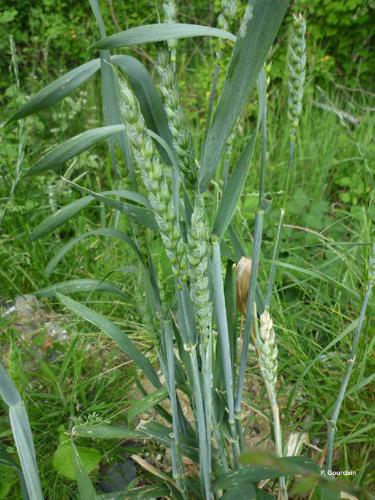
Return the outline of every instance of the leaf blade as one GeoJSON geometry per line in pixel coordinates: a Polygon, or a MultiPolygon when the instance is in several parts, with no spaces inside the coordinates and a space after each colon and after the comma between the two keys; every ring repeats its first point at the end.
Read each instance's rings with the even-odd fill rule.
{"type": "Polygon", "coordinates": [[[43,156],[30,168],[25,173],[25,175],[30,175],[42,172],[49,169],[54,169],[58,167],[66,161],[77,155],[98,143],[125,129],[124,125],[112,125],[88,130],[87,130],[73,137],[53,148],[43,156]]]}
{"type": "Polygon", "coordinates": [[[129,29],[102,39],[94,43],[93,47],[101,49],[109,49],[135,45],[143,43],[147,43],[165,41],[172,39],[190,38],[192,37],[211,36],[226,39],[234,42],[237,38],[232,34],[219,29],[201,25],[178,23],[159,23],[140,26],[129,29]]]}
{"type": "Polygon", "coordinates": [[[249,93],[256,81],[265,61],[270,48],[280,26],[290,0],[280,0],[276,2],[272,0],[255,0],[252,9],[252,15],[248,17],[242,31],[237,38],[222,95],[217,107],[213,121],[208,133],[204,149],[199,182],[200,191],[204,193],[212,179],[228,138],[239,115],[249,93]]]}

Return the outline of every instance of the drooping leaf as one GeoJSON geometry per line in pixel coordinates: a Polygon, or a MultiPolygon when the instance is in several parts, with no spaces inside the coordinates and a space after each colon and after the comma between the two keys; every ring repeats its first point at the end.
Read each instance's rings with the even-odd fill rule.
{"type": "Polygon", "coordinates": [[[69,184],[79,189],[82,193],[87,194],[93,198],[112,208],[116,209],[125,214],[136,222],[147,227],[154,230],[158,229],[153,210],[150,207],[148,200],[138,193],[126,190],[113,190],[100,193],[97,193],[69,181],[65,181],[69,184]],[[108,198],[107,195],[115,195],[141,203],[145,205],[145,207],[140,207],[136,205],[124,203],[117,200],[108,198]]]}
{"type": "Polygon", "coordinates": [[[233,42],[236,40],[236,37],[230,33],[219,29],[200,25],[177,23],[160,23],[135,27],[110,36],[96,42],[92,47],[102,49],[109,49],[135,45],[139,44],[164,41],[172,39],[176,39],[207,36],[211,36],[229,40],[233,42]]]}
{"type": "Polygon", "coordinates": [[[88,130],[60,144],[49,151],[30,168],[26,170],[25,175],[30,175],[42,172],[49,169],[56,169],[66,161],[78,155],[92,146],[124,129],[124,125],[112,125],[88,130]]]}
{"type": "Polygon", "coordinates": [[[213,121],[208,133],[204,149],[199,185],[201,193],[206,190],[214,174],[228,138],[238,118],[251,89],[255,83],[267,57],[268,53],[286,12],[290,0],[254,0],[249,6],[238,35],[223,91],[214,116],[213,121]]]}
{"type": "Polygon", "coordinates": [[[93,324],[116,342],[119,346],[135,363],[139,367],[154,386],[157,390],[161,385],[157,375],[149,360],[140,352],[128,335],[110,320],[68,297],[57,292],[56,296],[65,306],[87,321],[93,324]]]}
{"type": "Polygon", "coordinates": [[[93,199],[90,195],[76,200],[75,200],[57,211],[46,219],[33,230],[29,237],[29,241],[34,241],[44,236],[59,227],[70,219],[80,211],[91,203],[93,199]]]}
{"type": "Polygon", "coordinates": [[[56,297],[56,293],[71,294],[85,292],[97,292],[97,291],[113,293],[124,299],[129,299],[129,294],[124,292],[119,288],[111,283],[93,279],[76,279],[51,285],[35,292],[36,296],[47,297],[56,297]]]}
{"type": "Polygon", "coordinates": [[[51,106],[62,99],[91,77],[100,67],[100,59],[95,59],[76,68],[70,71],[45,87],[32,97],[15,113],[4,123],[6,123],[23,118],[29,115],[51,106]]]}

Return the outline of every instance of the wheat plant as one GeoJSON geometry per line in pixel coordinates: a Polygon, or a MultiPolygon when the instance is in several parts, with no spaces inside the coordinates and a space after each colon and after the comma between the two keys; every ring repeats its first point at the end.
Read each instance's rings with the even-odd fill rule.
{"type": "MultiPolygon", "coordinates": [[[[56,297],[66,308],[92,324],[113,340],[133,361],[140,373],[139,382],[144,398],[132,411],[133,416],[149,412],[150,418],[135,425],[75,425],[71,431],[72,438],[153,440],[170,450],[170,471],[159,471],[138,457],[138,463],[153,476],[154,486],[131,486],[124,496],[143,498],[152,490],[153,497],[186,498],[270,498],[259,486],[259,480],[275,480],[274,493],[284,499],[288,497],[286,478],[307,471],[316,482],[322,481],[317,465],[305,458],[283,457],[284,446],[277,397],[277,336],[269,313],[275,270],[273,265],[265,300],[258,284],[264,215],[269,205],[266,189],[267,139],[267,57],[287,10],[289,0],[256,0],[248,4],[237,37],[227,31],[236,11],[236,1],[223,1],[218,28],[178,23],[176,7],[172,0],[164,2],[164,23],[140,26],[107,37],[97,0],[89,0],[99,28],[100,38],[93,46],[100,56],[73,70],[41,90],[7,121],[18,120],[55,104],[97,72],[101,72],[104,126],[84,132],[52,148],[24,173],[25,177],[60,168],[69,160],[100,141],[107,141],[113,169],[121,175],[118,189],[98,193],[66,180],[82,196],[56,212],[32,231],[30,241],[36,240],[52,232],[94,201],[120,213],[126,221],[127,233],[111,226],[97,230],[94,235],[118,239],[131,251],[139,271],[139,281],[143,287],[141,311],[147,311],[149,335],[153,343],[156,361],[143,353],[129,335],[108,318],[68,296],[76,292],[104,292],[121,294],[122,290],[105,281],[75,280],[51,285],[47,293],[56,297]],[[231,45],[232,56],[221,93],[214,103],[214,91],[199,149],[194,143],[180,94],[177,76],[178,39],[199,36],[219,38],[219,60],[224,40],[231,45]],[[251,339],[254,343],[261,376],[266,387],[273,419],[273,438],[277,461],[271,464],[247,466],[243,458],[246,448],[243,404],[251,339]],[[259,201],[250,245],[243,243],[232,220],[243,190],[258,139],[262,150],[259,181],[259,201]],[[259,110],[257,123],[241,155],[232,164],[226,150],[235,139],[234,129],[254,89],[258,91],[259,110]],[[130,55],[112,54],[112,49],[159,43],[156,68],[159,79],[160,94],[146,67],[130,55]],[[223,160],[227,170],[225,182],[220,177],[223,160]],[[237,263],[237,283],[232,263],[237,263]]],[[[296,16],[290,48],[290,96],[291,144],[294,144],[302,103],[305,63],[305,24],[302,16],[296,16]]],[[[96,498],[95,489],[75,453],[79,492],[82,498],[96,498]]],[[[46,267],[49,276],[72,246],[95,232],[89,232],[69,242],[46,267]]],[[[40,490],[29,490],[30,499],[41,498],[40,490]]],[[[278,258],[278,234],[273,261],[278,258]]]]}

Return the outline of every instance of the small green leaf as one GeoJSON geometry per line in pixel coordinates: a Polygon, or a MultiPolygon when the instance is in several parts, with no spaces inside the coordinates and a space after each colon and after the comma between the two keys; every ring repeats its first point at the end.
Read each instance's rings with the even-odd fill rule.
{"type": "Polygon", "coordinates": [[[92,146],[125,129],[124,125],[114,125],[88,130],[60,144],[49,151],[29,169],[25,173],[25,175],[29,175],[39,173],[49,169],[55,169],[57,168],[66,161],[86,150],[92,146]]]}
{"type": "MultiPolygon", "coordinates": [[[[77,480],[76,470],[74,462],[74,451],[70,441],[68,438],[64,443],[60,443],[53,456],[53,466],[58,473],[63,476],[73,480],[77,480]]],[[[81,447],[77,447],[77,451],[80,461],[86,472],[88,474],[95,470],[101,459],[101,454],[97,449],[79,446],[81,447]]]]}
{"type": "Polygon", "coordinates": [[[207,36],[211,36],[229,40],[233,42],[236,40],[236,37],[230,33],[219,29],[200,25],[176,23],[161,23],[157,24],[144,25],[132,28],[102,39],[96,42],[92,47],[102,49],[110,49],[117,48],[145,43],[167,41],[165,40],[207,36]]]}
{"type": "Polygon", "coordinates": [[[95,59],[72,70],[45,87],[32,97],[13,115],[5,123],[23,118],[29,115],[51,106],[65,97],[93,75],[100,67],[100,59],[95,59]]]}
{"type": "MultiPolygon", "coordinates": [[[[73,454],[73,458],[74,468],[79,490],[80,500],[96,500],[96,492],[91,481],[89,476],[89,472],[86,468],[82,455],[84,456],[82,452],[82,447],[77,449],[72,439],[70,439],[70,443],[72,448],[73,454]]],[[[93,464],[93,455],[90,459],[93,464]]]]}

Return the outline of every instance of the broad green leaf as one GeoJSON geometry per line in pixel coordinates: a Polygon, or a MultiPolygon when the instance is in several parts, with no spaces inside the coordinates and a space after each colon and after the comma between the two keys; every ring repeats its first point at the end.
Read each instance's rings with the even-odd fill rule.
{"type": "Polygon", "coordinates": [[[249,94],[259,75],[288,7],[289,0],[255,0],[249,4],[250,11],[245,16],[239,32],[221,97],[219,102],[205,143],[200,176],[200,191],[204,193],[212,179],[229,136],[239,116],[249,94]]]}
{"type": "Polygon", "coordinates": [[[49,277],[52,273],[55,268],[68,251],[72,249],[76,244],[90,236],[106,236],[115,238],[119,239],[129,245],[132,250],[133,250],[142,263],[143,260],[138,248],[134,241],[130,237],[124,233],[110,228],[101,229],[90,231],[72,239],[59,250],[54,257],[50,260],[45,269],[45,274],[49,277]]]}
{"type": "Polygon", "coordinates": [[[117,439],[121,440],[130,439],[145,439],[145,434],[146,433],[123,427],[110,425],[100,424],[96,425],[75,425],[72,431],[73,435],[76,435],[82,437],[96,439],[117,439]]]}
{"type": "Polygon", "coordinates": [[[256,137],[256,133],[253,134],[248,144],[243,152],[234,168],[233,173],[228,182],[224,190],[217,213],[213,229],[213,233],[217,235],[220,240],[222,238],[231,221],[238,204],[248,173],[254,149],[256,137]]]}
{"type": "Polygon", "coordinates": [[[77,155],[103,140],[125,129],[124,125],[112,125],[88,130],[60,144],[49,151],[29,169],[25,173],[25,175],[30,175],[42,172],[49,169],[55,169],[57,168],[66,161],[77,155]]]}
{"type": "Polygon", "coordinates": [[[133,422],[136,416],[142,413],[145,413],[163,401],[168,397],[168,392],[166,387],[162,387],[154,392],[144,397],[139,401],[138,401],[128,410],[127,414],[127,418],[129,423],[133,422]]]}
{"type": "Polygon", "coordinates": [[[15,113],[6,121],[6,123],[23,118],[29,115],[51,106],[65,97],[93,75],[100,67],[100,59],[95,59],[72,70],[45,87],[32,97],[15,113]]]}
{"type": "Polygon", "coordinates": [[[164,41],[172,39],[176,39],[207,36],[211,36],[229,40],[233,42],[236,40],[236,37],[230,33],[219,29],[200,25],[176,23],[160,23],[135,27],[110,36],[96,42],[92,47],[102,49],[109,49],[135,45],[139,44],[164,41]]]}
{"type": "Polygon", "coordinates": [[[9,408],[9,418],[13,435],[21,465],[24,479],[30,500],[42,500],[43,497],[40,485],[39,476],[32,435],[28,418],[24,405],[16,388],[3,367],[0,362],[0,396],[9,408]]]}
{"type": "MultiPolygon", "coordinates": [[[[73,456],[73,460],[74,468],[79,490],[80,500],[96,500],[96,492],[90,479],[88,471],[83,461],[82,452],[82,448],[77,448],[74,443],[72,439],[70,439],[70,443],[72,448],[73,456]],[[79,454],[79,450],[81,450],[81,455],[79,454]]],[[[93,459],[93,456],[90,457],[93,459]]]]}
{"type": "Polygon", "coordinates": [[[81,210],[90,204],[93,200],[92,196],[87,196],[76,200],[75,200],[57,211],[55,213],[48,217],[39,225],[33,230],[29,237],[29,241],[34,241],[44,236],[57,228],[69,220],[81,210]]]}
{"type": "Polygon", "coordinates": [[[35,292],[36,295],[44,297],[56,297],[56,293],[69,294],[84,292],[97,292],[97,291],[114,293],[125,299],[129,299],[129,294],[124,292],[116,286],[110,283],[103,281],[92,279],[76,279],[51,285],[35,292]]]}
{"type": "MultiPolygon", "coordinates": [[[[64,442],[59,444],[53,456],[53,467],[59,474],[72,480],[77,480],[77,478],[74,461],[74,452],[69,438],[64,442]]],[[[79,455],[80,460],[87,474],[96,469],[101,459],[101,453],[97,449],[80,446],[76,448],[79,455]]]]}
{"type": "Polygon", "coordinates": [[[163,105],[162,101],[151,76],[143,64],[133,57],[124,55],[113,55],[112,62],[118,66],[126,75],[127,79],[132,87],[137,98],[148,128],[152,130],[165,140],[171,147],[172,143],[172,137],[169,129],[167,117],[163,105]]]}
{"type": "Polygon", "coordinates": [[[57,298],[69,309],[87,321],[93,324],[116,342],[119,346],[135,363],[143,372],[157,390],[161,385],[156,373],[150,362],[138,349],[128,335],[124,332],[111,321],[83,305],[64,295],[57,293],[57,298]]]}

